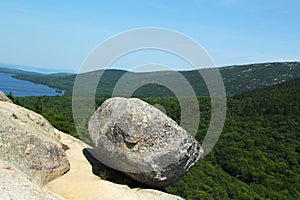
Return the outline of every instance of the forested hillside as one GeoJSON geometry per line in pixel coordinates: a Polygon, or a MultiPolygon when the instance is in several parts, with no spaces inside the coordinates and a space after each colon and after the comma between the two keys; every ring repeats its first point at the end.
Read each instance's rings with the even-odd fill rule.
{"type": "MultiPolygon", "coordinates": [[[[295,78],[300,77],[300,62],[280,62],[276,63],[271,63],[255,64],[235,66],[223,67],[219,68],[221,74],[224,82],[227,94],[236,94],[281,83],[295,78]]],[[[98,97],[111,97],[112,91],[120,77],[126,73],[131,81],[137,79],[141,80],[150,80],[154,81],[161,78],[174,79],[173,82],[179,81],[171,74],[175,72],[166,71],[143,73],[134,73],[118,70],[106,70],[103,74],[98,87],[97,94],[98,97]]],[[[74,74],[66,74],[62,73],[49,75],[49,74],[30,73],[24,71],[0,68],[0,72],[4,72],[13,73],[15,78],[27,80],[37,83],[44,84],[59,89],[64,90],[66,95],[70,95],[73,89],[73,85],[76,75],[74,74]]],[[[197,95],[201,96],[208,95],[208,92],[205,84],[198,71],[182,71],[181,73],[190,83],[197,95]]],[[[169,90],[162,86],[155,84],[149,84],[144,86],[136,92],[136,96],[159,97],[169,97],[174,96],[169,90]]],[[[102,73],[101,71],[91,72],[92,73],[102,73]]],[[[201,69],[204,70],[215,70],[213,69],[201,69]]]]}
{"type": "MultiPolygon", "coordinates": [[[[221,137],[212,152],[206,157],[200,160],[182,180],[165,190],[169,192],[176,194],[188,199],[300,199],[300,94],[300,78],[266,88],[228,97],[228,106],[227,117],[221,137]]],[[[62,97],[31,97],[15,98],[21,105],[41,113],[56,127],[77,137],[72,118],[71,101],[70,95],[62,97]]],[[[166,110],[168,115],[178,122],[180,121],[180,109],[176,98],[142,98],[150,103],[162,105],[166,110]]],[[[198,97],[201,113],[201,123],[198,132],[197,138],[200,142],[206,132],[210,118],[210,105],[209,97],[198,97]]],[[[97,104],[101,104],[106,98],[97,98],[97,104]]]]}
{"type": "Polygon", "coordinates": [[[300,104],[300,78],[292,81],[267,88],[231,97],[228,101],[228,113],[225,125],[220,139],[212,152],[194,166],[187,176],[173,186],[168,188],[168,191],[182,196],[188,199],[300,199],[300,114],[299,110],[300,104]]]}

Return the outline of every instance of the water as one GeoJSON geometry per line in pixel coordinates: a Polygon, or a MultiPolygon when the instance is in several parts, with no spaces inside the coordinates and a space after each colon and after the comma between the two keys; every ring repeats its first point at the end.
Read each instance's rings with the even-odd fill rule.
{"type": "Polygon", "coordinates": [[[63,93],[60,89],[51,88],[45,85],[37,84],[25,80],[21,80],[13,78],[13,74],[4,73],[0,73],[0,90],[7,94],[11,91],[12,92],[14,96],[20,97],[25,96],[55,96],[59,95],[59,96],[63,95],[63,93]]]}

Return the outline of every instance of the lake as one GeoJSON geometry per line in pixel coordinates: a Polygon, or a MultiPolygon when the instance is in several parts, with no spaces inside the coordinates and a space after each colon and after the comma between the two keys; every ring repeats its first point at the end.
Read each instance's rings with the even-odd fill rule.
{"type": "Polygon", "coordinates": [[[60,89],[51,88],[48,86],[40,84],[36,84],[25,80],[21,80],[13,78],[13,74],[4,73],[0,73],[0,90],[7,94],[11,91],[12,92],[14,96],[20,97],[25,96],[55,96],[59,95],[59,96],[63,95],[63,93],[60,89]]]}

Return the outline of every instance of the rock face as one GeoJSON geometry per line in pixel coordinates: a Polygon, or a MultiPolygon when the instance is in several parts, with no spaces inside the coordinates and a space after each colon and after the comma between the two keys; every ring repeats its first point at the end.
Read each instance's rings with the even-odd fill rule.
{"type": "Polygon", "coordinates": [[[11,199],[15,200],[19,199],[26,200],[61,200],[64,198],[61,198],[57,195],[53,194],[53,193],[41,188],[37,185],[31,182],[28,177],[27,177],[16,169],[0,160],[0,199],[3,200],[7,200],[11,199]]]}
{"type": "Polygon", "coordinates": [[[138,99],[112,98],[104,102],[91,117],[88,124],[89,134],[98,158],[103,163],[111,167],[123,172],[132,178],[146,185],[154,187],[165,187],[175,182],[187,173],[191,166],[195,164],[203,153],[203,149],[197,141],[174,121],[166,115],[154,107],[138,99]]]}
{"type": "Polygon", "coordinates": [[[1,90],[0,92],[0,101],[3,101],[12,103],[12,102],[1,90]]]}
{"type": "Polygon", "coordinates": [[[40,115],[21,107],[6,101],[0,101],[0,160],[6,161],[8,163],[24,173],[36,184],[43,185],[60,176],[69,170],[70,166],[65,153],[59,140],[57,132],[47,120],[40,115]]]}

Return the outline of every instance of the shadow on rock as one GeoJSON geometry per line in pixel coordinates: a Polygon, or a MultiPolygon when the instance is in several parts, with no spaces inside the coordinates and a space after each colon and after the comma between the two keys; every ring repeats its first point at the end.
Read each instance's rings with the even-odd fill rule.
{"type": "MultiPolygon", "coordinates": [[[[87,160],[88,160],[92,167],[92,171],[94,175],[99,176],[102,180],[106,180],[117,184],[123,184],[127,185],[131,188],[139,188],[154,189],[158,189],[156,188],[152,188],[148,186],[146,186],[136,181],[125,175],[121,172],[107,166],[100,162],[94,155],[94,150],[91,148],[85,148],[84,150],[83,148],[83,153],[87,160]]],[[[159,190],[161,191],[165,191],[164,189],[160,188],[159,190]]]]}

